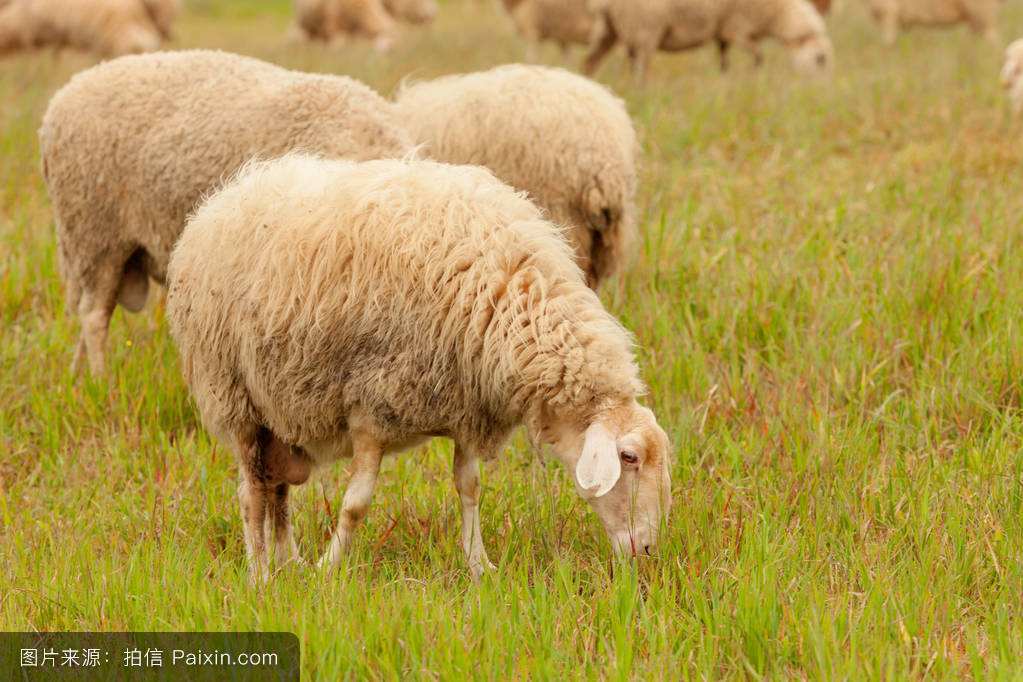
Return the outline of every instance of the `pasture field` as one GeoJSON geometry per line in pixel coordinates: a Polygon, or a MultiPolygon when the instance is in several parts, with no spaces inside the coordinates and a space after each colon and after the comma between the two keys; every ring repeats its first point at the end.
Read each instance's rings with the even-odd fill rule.
{"type": "MultiPolygon", "coordinates": [[[[369,519],[340,575],[286,566],[265,589],[248,583],[232,455],[203,432],[182,380],[159,300],[140,315],[114,314],[108,376],[75,378],[69,369],[78,323],[64,315],[51,210],[39,169],[36,130],[50,95],[92,57],[46,52],[0,60],[0,630],[287,630],[302,640],[304,679],[565,679],[790,679],[1023,679],[1023,124],[1012,120],[998,82],[1002,54],[963,30],[910,32],[885,49],[859,0],[846,0],[829,19],[838,65],[831,81],[797,81],[778,47],[758,72],[742,54],[727,75],[718,74],[714,50],[656,58],[648,88],[634,88],[620,53],[598,75],[626,98],[643,140],[642,241],[632,269],[600,292],[605,303],[634,332],[652,406],[674,441],[674,510],[656,557],[618,566],[595,515],[575,495],[565,471],[537,455],[521,437],[484,470],[483,535],[498,570],[473,585],[458,543],[459,509],[450,476],[451,445],[442,441],[385,464],[369,519]]],[[[390,95],[405,77],[425,78],[523,59],[525,47],[489,1],[449,0],[430,29],[412,31],[384,57],[361,44],[334,50],[286,42],[290,11],[285,0],[192,0],[178,26],[174,47],[215,46],[302,69],[353,75],[390,95]]],[[[347,478],[340,465],[324,474],[326,498],[307,485],[296,494],[296,526],[302,553],[310,560],[322,551],[347,478]]],[[[1023,34],[1023,7],[1011,3],[1002,11],[1004,39],[1023,34]]],[[[539,55],[545,63],[577,65],[582,55],[547,47],[539,55]]]]}

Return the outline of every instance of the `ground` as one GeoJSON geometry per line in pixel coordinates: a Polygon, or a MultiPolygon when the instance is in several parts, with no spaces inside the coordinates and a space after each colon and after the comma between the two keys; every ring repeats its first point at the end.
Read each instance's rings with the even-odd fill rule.
{"type": "MultiPolygon", "coordinates": [[[[387,463],[366,525],[339,576],[286,568],[263,590],[247,582],[232,455],[203,431],[181,378],[159,299],[140,315],[115,314],[108,377],[77,377],[69,370],[78,324],[66,316],[56,267],[53,217],[39,169],[36,131],[48,98],[92,57],[46,52],[0,60],[0,630],[289,630],[301,639],[305,678],[527,678],[1020,678],[1023,674],[1023,385],[1023,234],[1023,124],[1013,120],[997,81],[1002,52],[963,30],[910,32],[886,49],[860,1],[848,0],[829,18],[838,61],[833,79],[798,80],[776,46],[759,72],[739,57],[728,75],[718,73],[713,48],[683,56],[659,55],[646,89],[633,87],[622,54],[611,59],[598,76],[624,96],[642,136],[641,244],[631,269],[601,292],[606,305],[634,332],[651,405],[673,440],[675,508],[656,557],[615,565],[604,533],[559,466],[541,459],[520,436],[484,473],[483,534],[497,571],[473,585],[458,544],[459,508],[450,477],[451,445],[441,441],[387,463]]],[[[350,74],[389,95],[403,81],[522,60],[526,49],[490,1],[450,0],[432,28],[411,30],[389,55],[358,44],[332,49],[288,43],[289,7],[281,1],[193,0],[178,27],[175,47],[216,46],[306,70],[350,74]]],[[[311,560],[322,550],[345,483],[343,465],[324,474],[325,498],[309,485],[296,497],[300,550],[311,560]]],[[[1023,34],[1023,9],[1009,4],[1002,13],[1004,38],[1023,34]]],[[[543,62],[576,66],[583,55],[548,47],[539,53],[543,62]]]]}

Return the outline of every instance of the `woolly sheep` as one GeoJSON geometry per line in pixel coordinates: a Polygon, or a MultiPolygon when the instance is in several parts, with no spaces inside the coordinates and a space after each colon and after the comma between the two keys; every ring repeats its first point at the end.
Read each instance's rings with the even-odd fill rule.
{"type": "Polygon", "coordinates": [[[519,33],[531,43],[550,41],[557,42],[564,52],[573,44],[589,45],[596,25],[596,15],[588,8],[588,0],[502,0],[502,4],[512,19],[519,33]]]}
{"type": "Polygon", "coordinates": [[[393,43],[396,30],[395,19],[414,24],[424,24],[433,20],[438,10],[436,0],[295,0],[296,27],[298,35],[309,40],[320,40],[326,42],[339,42],[351,36],[372,40],[379,51],[389,49],[393,43]]]}
{"type": "Polygon", "coordinates": [[[670,503],[669,444],[653,413],[636,402],[643,389],[627,334],[586,285],[563,238],[529,201],[481,168],[414,160],[326,161],[300,154],[253,164],[197,209],[170,258],[167,312],[186,378],[207,429],[236,449],[240,462],[240,501],[252,578],[267,578],[270,552],[265,526],[272,527],[276,555],[296,559],[287,504],[289,486],[304,483],[314,465],[351,456],[351,481],[343,499],[340,521],[320,565],[336,567],[368,508],[382,456],[407,450],[437,435],[455,440],[454,479],[462,504],[462,543],[473,577],[491,567],[480,535],[478,460],[496,457],[511,431],[522,423],[535,443],[548,445],[574,476],[578,492],[593,505],[618,553],[649,553],[670,503]]]}
{"type": "Polygon", "coordinates": [[[636,231],[635,205],[637,140],[634,128],[623,102],[600,84],[561,69],[520,65],[506,65],[485,72],[445,77],[404,87],[396,97],[399,116],[428,156],[442,162],[484,165],[511,186],[529,193],[554,222],[567,227],[579,263],[592,287],[623,267],[636,231]]]}
{"type": "Polygon", "coordinates": [[[1013,111],[1018,114],[1023,110],[1023,39],[1018,39],[1009,45],[1005,54],[1005,62],[1001,74],[1001,82],[1008,92],[1013,111]]]}
{"type": "Polygon", "coordinates": [[[104,347],[111,315],[117,302],[130,311],[139,311],[146,301],[150,278],[162,284],[169,254],[189,214],[199,199],[253,156],[273,157],[297,148],[334,157],[362,159],[404,155],[412,147],[406,133],[397,124],[392,105],[362,83],[343,77],[294,72],[250,58],[213,51],[183,51],[117,58],[78,74],[53,97],[39,130],[43,170],[56,215],[59,262],[69,313],[78,313],[83,329],[75,356],[75,365],[86,352],[93,372],[103,371],[104,347]]]}
{"type": "Polygon", "coordinates": [[[171,27],[179,8],[178,0],[54,0],[9,0],[0,4],[0,54],[44,46],[70,47],[94,52],[107,57],[159,49],[162,41],[171,37],[171,27]]]}
{"type": "Polygon", "coordinates": [[[825,24],[820,14],[808,0],[590,0],[603,19],[583,68],[587,74],[593,74],[618,41],[626,45],[636,79],[645,80],[652,54],[657,50],[671,52],[692,49],[713,41],[719,46],[721,70],[728,69],[728,47],[735,45],[748,48],[758,65],[763,61],[758,42],[765,38],[776,38],[790,51],[796,69],[805,73],[820,73],[829,70],[833,60],[832,47],[825,24]]]}
{"type": "Polygon", "coordinates": [[[884,42],[889,45],[895,42],[899,29],[917,26],[951,26],[961,23],[967,23],[973,31],[994,44],[1000,40],[997,25],[998,10],[1003,0],[865,0],[872,15],[881,28],[884,42]]]}

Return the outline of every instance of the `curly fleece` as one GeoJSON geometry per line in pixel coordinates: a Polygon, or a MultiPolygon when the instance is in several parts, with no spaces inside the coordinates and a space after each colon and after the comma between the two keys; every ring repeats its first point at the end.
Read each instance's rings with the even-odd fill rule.
{"type": "Polygon", "coordinates": [[[424,145],[426,154],[439,161],[484,165],[502,180],[523,191],[548,212],[549,219],[567,228],[579,264],[593,286],[622,268],[636,233],[635,203],[637,143],[635,129],[622,101],[601,85],[561,69],[508,64],[485,72],[450,76],[406,86],[397,95],[398,113],[416,142],[424,145]]]}
{"type": "Polygon", "coordinates": [[[168,318],[181,354],[183,370],[207,426],[219,434],[234,434],[256,425],[270,429],[282,442],[303,445],[343,437],[347,418],[357,409],[371,416],[382,441],[394,448],[423,436],[444,435],[491,457],[513,427],[546,409],[585,422],[600,409],[632,399],[642,391],[628,335],[586,286],[564,240],[530,202],[480,168],[411,160],[352,163],[292,155],[273,162],[253,164],[197,210],[176,247],[169,270],[168,318]]]}
{"type": "Polygon", "coordinates": [[[70,310],[83,315],[112,308],[117,298],[131,310],[144,304],[147,276],[162,283],[170,252],[198,200],[253,157],[273,157],[297,149],[335,158],[366,159],[406,155],[412,144],[398,123],[391,104],[360,82],[344,77],[294,72],[250,58],[215,51],[184,51],[125,57],[96,66],[75,76],[51,101],[40,130],[43,169],[57,217],[58,255],[70,310]]]}

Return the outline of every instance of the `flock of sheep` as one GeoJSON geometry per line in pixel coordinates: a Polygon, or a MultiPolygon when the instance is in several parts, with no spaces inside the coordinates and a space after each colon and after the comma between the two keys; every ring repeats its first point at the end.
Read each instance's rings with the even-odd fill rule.
{"type": "Polygon", "coordinates": [[[547,446],[573,472],[579,493],[593,505],[619,554],[649,553],[670,503],[669,442],[652,413],[637,401],[643,390],[628,333],[603,308],[593,288],[622,266],[636,231],[636,132],[622,100],[589,79],[559,69],[517,65],[409,85],[392,102],[350,77],[293,72],[259,60],[223,52],[196,50],[119,57],[81,72],[53,96],[39,129],[41,162],[57,223],[58,258],[68,309],[82,325],[75,359],[102,373],[109,324],[116,305],[138,312],[146,303],[151,281],[166,285],[168,315],[187,381],[207,428],[239,454],[242,516],[253,578],[267,578],[272,557],[299,559],[289,523],[288,487],[304,483],[315,466],[348,456],[354,461],[336,532],[321,564],[336,566],[367,509],[382,458],[439,435],[456,443],[454,475],[463,510],[462,544],[474,577],[490,566],[480,535],[478,462],[497,456],[511,431],[523,424],[534,444],[547,446]]]}
{"type": "MultiPolygon", "coordinates": [[[[651,411],[638,403],[643,390],[628,333],[603,307],[593,290],[623,267],[636,236],[637,133],[622,101],[600,84],[564,70],[517,64],[405,86],[391,101],[350,77],[294,72],[256,59],[221,52],[197,50],[122,56],[79,73],[53,97],[39,129],[42,169],[56,216],[59,266],[69,310],[82,325],[75,361],[103,373],[109,323],[116,306],[141,311],[153,281],[168,287],[167,312],[185,377],[207,428],[235,450],[240,464],[239,496],[252,577],[267,579],[272,559],[299,560],[289,521],[289,488],[304,483],[315,466],[350,457],[352,474],[334,536],[320,564],[338,565],[369,505],[382,458],[441,435],[455,441],[454,478],[462,509],[462,545],[473,577],[490,567],[479,529],[479,460],[496,457],[512,430],[523,425],[533,444],[548,446],[573,474],[577,490],[595,509],[618,554],[649,553],[670,506],[670,444],[651,411]]],[[[821,15],[829,3],[800,0],[502,0],[522,33],[531,39],[590,44],[590,71],[617,42],[624,43],[641,77],[652,52],[716,42],[724,61],[731,44],[752,49],[765,37],[779,38],[808,70],[830,67],[831,47],[821,15]]],[[[110,55],[154,49],[169,33],[178,0],[0,0],[0,49],[62,43],[110,55]]],[[[298,0],[297,30],[305,37],[330,41],[357,33],[385,47],[393,38],[395,17],[426,22],[437,8],[420,0],[298,0]]],[[[994,0],[869,0],[883,24],[964,20],[991,37],[994,0]]],[[[1022,93],[1023,43],[1012,46],[1003,76],[1018,101],[1022,93]]]]}
{"type": "MultiPolygon", "coordinates": [[[[786,46],[798,71],[814,73],[831,69],[834,53],[823,17],[830,10],[832,0],[499,0],[521,34],[532,44],[553,40],[567,50],[570,45],[589,46],[582,71],[591,76],[616,44],[624,45],[638,80],[645,79],[651,55],[657,51],[676,52],[711,44],[718,46],[722,70],[728,68],[728,50],[733,46],[749,50],[758,65],[762,59],[759,42],[772,38],[786,46]]],[[[110,56],[154,50],[171,35],[171,25],[181,6],[178,0],[0,0],[0,53],[46,45],[71,46],[110,56]]],[[[381,51],[390,48],[396,39],[399,23],[428,24],[438,14],[437,0],[294,0],[295,20],[293,38],[335,44],[354,38],[370,40],[381,51]]],[[[885,43],[894,42],[900,29],[915,26],[951,26],[963,23],[992,43],[998,42],[997,15],[1003,0],[862,0],[880,27],[885,43]]]]}

